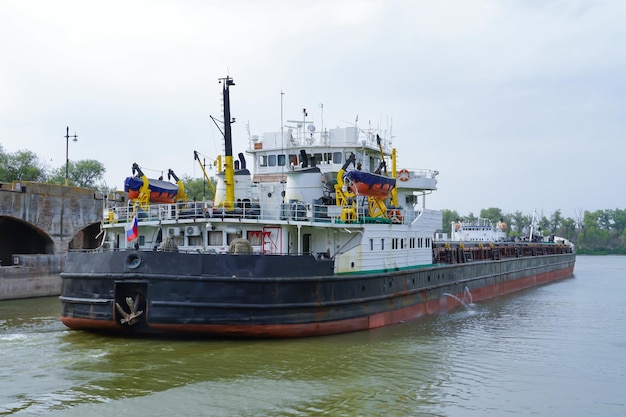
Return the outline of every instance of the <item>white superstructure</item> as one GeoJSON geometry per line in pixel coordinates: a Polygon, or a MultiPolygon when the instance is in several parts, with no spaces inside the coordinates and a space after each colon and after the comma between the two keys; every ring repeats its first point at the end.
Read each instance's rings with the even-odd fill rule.
{"type": "Polygon", "coordinates": [[[252,254],[310,254],[320,259],[334,259],[334,273],[340,274],[406,268],[432,264],[432,245],[434,232],[441,227],[441,211],[426,209],[425,197],[436,189],[438,171],[396,167],[396,155],[390,140],[374,129],[363,130],[355,126],[320,130],[310,122],[303,120],[294,127],[287,126],[281,131],[250,137],[246,159],[241,153],[231,172],[218,167],[215,200],[210,202],[178,202],[170,204],[155,204],[137,209],[137,204],[131,201],[128,205],[108,208],[105,213],[104,244],[108,249],[123,250],[133,248],[161,250],[168,247],[181,251],[197,253],[233,253],[233,242],[246,241],[252,254]],[[376,198],[356,191],[343,175],[353,170],[368,173],[378,173],[396,185],[387,198],[376,198]],[[139,218],[139,234],[137,239],[129,242],[125,238],[124,229],[134,214],[139,218]],[[229,195],[234,195],[234,201],[227,201],[229,195]]]}
{"type": "Polygon", "coordinates": [[[469,242],[496,242],[503,241],[506,237],[506,232],[507,226],[505,222],[501,220],[495,226],[492,221],[488,219],[477,219],[473,221],[464,221],[458,220],[451,223],[450,241],[469,242]]]}

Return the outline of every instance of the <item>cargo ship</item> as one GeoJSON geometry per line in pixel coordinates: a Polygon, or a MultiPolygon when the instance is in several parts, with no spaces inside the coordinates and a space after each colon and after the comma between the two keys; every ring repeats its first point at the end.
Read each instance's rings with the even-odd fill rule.
{"type": "Polygon", "coordinates": [[[133,169],[136,175],[126,181],[129,199],[104,208],[101,243],[94,251],[69,251],[62,274],[61,321],[71,329],[108,332],[126,335],[185,335],[236,338],[278,338],[316,336],[371,329],[391,325],[455,308],[470,300],[475,302],[572,276],[575,263],[575,246],[562,238],[539,239],[531,232],[526,239],[508,242],[501,224],[468,225],[458,221],[451,225],[450,236],[442,232],[442,211],[426,208],[426,198],[437,189],[437,170],[397,167],[397,156],[389,134],[376,129],[351,126],[328,129],[315,126],[304,109],[300,120],[283,122],[281,131],[250,137],[247,153],[251,160],[252,172],[243,153],[233,158],[229,88],[235,85],[231,77],[222,78],[224,154],[217,158],[215,193],[212,201],[188,201],[180,181],[175,184],[149,179],[135,162],[133,169]]]}

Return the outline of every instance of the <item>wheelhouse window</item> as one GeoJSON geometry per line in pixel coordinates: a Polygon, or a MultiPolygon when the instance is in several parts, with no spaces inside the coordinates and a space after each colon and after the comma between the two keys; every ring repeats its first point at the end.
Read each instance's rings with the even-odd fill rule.
{"type": "Polygon", "coordinates": [[[280,154],[276,157],[278,157],[278,166],[285,166],[286,164],[286,155],[284,154],[280,154]]]}
{"type": "Polygon", "coordinates": [[[342,163],[342,153],[340,152],[333,152],[332,157],[332,162],[336,164],[342,163]]]}
{"type": "Polygon", "coordinates": [[[268,156],[268,165],[271,166],[276,166],[277,164],[277,156],[273,154],[268,156]]]}

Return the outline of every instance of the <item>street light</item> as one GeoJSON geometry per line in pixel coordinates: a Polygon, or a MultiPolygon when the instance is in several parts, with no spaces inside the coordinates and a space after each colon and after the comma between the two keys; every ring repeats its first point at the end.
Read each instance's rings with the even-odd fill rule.
{"type": "Polygon", "coordinates": [[[68,154],[69,148],[69,138],[73,136],[73,142],[76,143],[77,141],[77,137],[76,133],[72,136],[69,135],[69,125],[66,129],[66,136],[65,134],[66,142],[66,160],[65,181],[65,186],[68,186],[69,162],[69,158],[68,154]]]}

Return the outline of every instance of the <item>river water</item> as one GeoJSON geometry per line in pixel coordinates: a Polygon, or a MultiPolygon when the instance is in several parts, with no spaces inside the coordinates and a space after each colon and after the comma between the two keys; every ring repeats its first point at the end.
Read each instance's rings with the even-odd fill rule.
{"type": "Polygon", "coordinates": [[[343,335],[304,339],[240,341],[212,340],[127,339],[67,330],[59,321],[60,304],[57,297],[0,302],[0,416],[418,416],[625,416],[626,408],[626,257],[577,257],[575,277],[491,301],[467,305],[450,312],[386,328],[343,335]]]}

